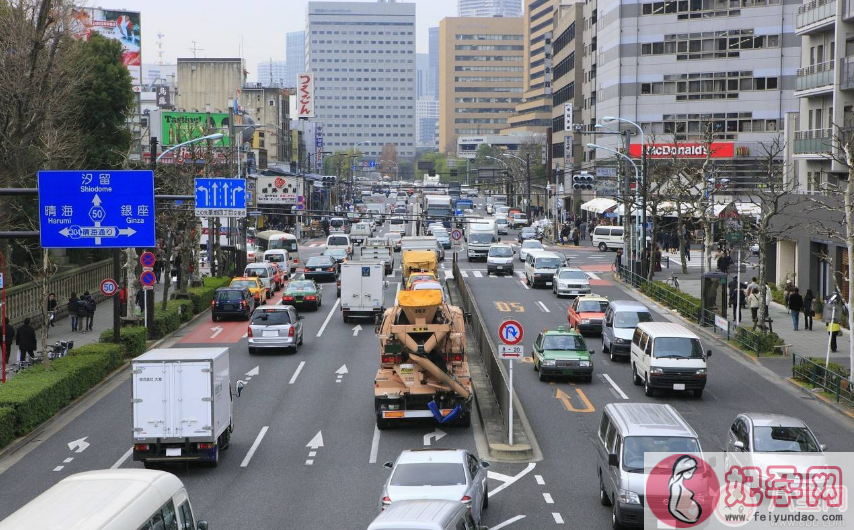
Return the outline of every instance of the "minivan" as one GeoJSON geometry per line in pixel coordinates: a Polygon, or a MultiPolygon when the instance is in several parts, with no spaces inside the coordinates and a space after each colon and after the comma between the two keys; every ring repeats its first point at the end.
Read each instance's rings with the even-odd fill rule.
{"type": "Polygon", "coordinates": [[[598,247],[600,251],[605,252],[610,249],[615,249],[622,248],[624,237],[624,231],[623,227],[615,226],[599,226],[594,229],[592,239],[593,245],[598,247]]]}
{"type": "Polygon", "coordinates": [[[247,277],[257,277],[268,290],[268,299],[273,295],[271,294],[279,288],[276,282],[276,272],[271,264],[261,262],[263,263],[251,263],[246,266],[243,275],[247,277]]]}
{"type": "Polygon", "coordinates": [[[604,316],[602,336],[603,344],[603,353],[609,353],[611,361],[617,362],[618,358],[630,356],[632,339],[635,330],[638,324],[653,321],[652,315],[647,307],[637,301],[629,300],[615,300],[610,302],[604,316]]]}
{"type": "Polygon", "coordinates": [[[340,217],[332,217],[329,221],[329,231],[334,233],[335,232],[348,232],[348,226],[347,222],[344,218],[340,217]]]}
{"type": "Polygon", "coordinates": [[[655,389],[668,389],[684,391],[693,391],[694,397],[701,398],[707,379],[707,358],[711,356],[711,349],[704,353],[701,341],[697,335],[679,324],[659,322],[647,322],[638,325],[633,335],[631,349],[632,378],[635,385],[643,385],[646,396],[653,396],[655,389]]]}
{"type": "Polygon", "coordinates": [[[445,500],[426,500],[404,500],[392,504],[370,524],[367,530],[478,530],[485,527],[478,527],[475,523],[468,508],[462,502],[445,500]]]}
{"type": "Polygon", "coordinates": [[[288,251],[282,249],[266,250],[263,255],[263,261],[266,262],[277,263],[281,264],[287,276],[289,276],[289,272],[291,268],[291,263],[288,251]]]}
{"type": "Polygon", "coordinates": [[[530,250],[527,254],[524,270],[525,278],[527,284],[533,287],[540,285],[547,285],[552,283],[555,272],[564,264],[565,258],[554,252],[542,250],[530,250]]]}
{"type": "Polygon", "coordinates": [[[330,249],[339,248],[346,249],[348,255],[352,254],[352,245],[350,239],[348,235],[338,233],[340,234],[332,234],[327,237],[326,246],[327,250],[330,249]]]}
{"type": "MultiPolygon", "coordinates": [[[[697,434],[681,415],[671,405],[648,403],[610,403],[604,407],[595,443],[597,447],[597,464],[600,504],[612,507],[611,519],[613,528],[644,526],[645,487],[646,480],[644,461],[644,453],[672,452],[694,454],[702,458],[702,453],[697,434]]],[[[665,503],[667,499],[655,500],[665,503]]]]}

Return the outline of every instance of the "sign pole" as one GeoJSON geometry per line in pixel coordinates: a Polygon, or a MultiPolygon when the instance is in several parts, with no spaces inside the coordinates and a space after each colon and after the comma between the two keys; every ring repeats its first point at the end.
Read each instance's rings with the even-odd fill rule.
{"type": "Polygon", "coordinates": [[[741,325],[740,324],[740,315],[741,307],[740,303],[741,293],[741,266],[742,262],[741,247],[739,247],[738,252],[737,277],[737,281],[736,288],[738,291],[736,294],[736,301],[737,305],[736,308],[735,321],[737,326],[741,325]]]}
{"type": "Polygon", "coordinates": [[[143,298],[144,304],[144,324],[147,329],[148,327],[148,298],[149,298],[147,290],[143,292],[144,296],[143,298]]]}
{"type": "Polygon", "coordinates": [[[514,445],[513,433],[513,395],[514,391],[513,376],[513,367],[515,363],[514,361],[510,361],[509,364],[509,399],[510,397],[509,406],[508,431],[509,445],[512,446],[514,445]]]}
{"type": "Polygon", "coordinates": [[[828,328],[831,331],[828,335],[828,340],[826,352],[826,358],[825,367],[827,367],[829,363],[829,359],[830,349],[832,339],[834,331],[835,316],[836,304],[832,308],[831,319],[828,328]]]}
{"type": "MultiPolygon", "coordinates": [[[[113,296],[113,342],[118,344],[120,341],[121,317],[121,310],[120,301],[118,296],[113,296]]],[[[113,277],[120,279],[121,277],[121,268],[120,257],[121,251],[118,249],[113,249],[113,277]]]]}
{"type": "Polygon", "coordinates": [[[514,365],[524,354],[524,348],[521,343],[524,335],[523,327],[518,321],[512,320],[505,320],[499,327],[499,338],[503,344],[499,346],[499,357],[500,359],[509,361],[509,380],[508,437],[510,446],[514,445],[513,426],[513,404],[514,388],[513,377],[514,365]]]}

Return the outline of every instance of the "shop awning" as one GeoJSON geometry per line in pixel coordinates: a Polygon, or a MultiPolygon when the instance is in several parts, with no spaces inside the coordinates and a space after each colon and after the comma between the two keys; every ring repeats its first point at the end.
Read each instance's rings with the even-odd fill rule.
{"type": "Polygon", "coordinates": [[[584,203],[580,206],[581,210],[588,211],[597,214],[601,214],[613,208],[617,205],[617,201],[607,198],[596,198],[584,203]]]}

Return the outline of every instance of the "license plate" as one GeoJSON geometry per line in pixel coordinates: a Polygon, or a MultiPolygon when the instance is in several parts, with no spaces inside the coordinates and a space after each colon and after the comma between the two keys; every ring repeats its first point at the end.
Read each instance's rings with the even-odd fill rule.
{"type": "Polygon", "coordinates": [[[497,270],[503,270],[503,266],[497,266],[497,270]]]}
{"type": "Polygon", "coordinates": [[[296,297],[295,301],[298,302],[303,302],[303,297],[296,297]]]}
{"type": "Polygon", "coordinates": [[[166,456],[169,457],[180,457],[182,453],[182,452],[181,448],[166,448],[166,456]]]}
{"type": "Polygon", "coordinates": [[[236,308],[232,305],[224,305],[224,309],[227,310],[232,310],[236,308]]]}
{"type": "Polygon", "coordinates": [[[685,390],[685,385],[683,382],[682,384],[676,383],[677,384],[673,384],[673,390],[685,390]]]}
{"type": "Polygon", "coordinates": [[[278,331],[270,331],[264,330],[262,336],[265,337],[277,337],[278,335],[278,331]]]}

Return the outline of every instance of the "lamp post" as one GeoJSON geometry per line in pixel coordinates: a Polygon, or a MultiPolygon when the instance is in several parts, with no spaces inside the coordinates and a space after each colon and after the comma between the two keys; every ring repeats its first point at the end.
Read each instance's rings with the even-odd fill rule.
{"type": "MultiPolygon", "coordinates": [[[[647,217],[646,214],[646,185],[647,157],[645,143],[645,134],[642,127],[635,122],[624,118],[606,116],[601,119],[603,123],[619,122],[629,124],[636,128],[640,135],[641,139],[641,162],[640,181],[636,178],[636,186],[635,201],[637,205],[639,201],[639,189],[642,184],[644,191],[641,197],[642,200],[640,205],[641,209],[642,223],[643,231],[641,232],[642,236],[643,246],[645,246],[647,217]]],[[[636,215],[636,226],[638,222],[638,218],[636,215]]],[[[627,152],[629,149],[629,145],[627,145],[627,152]]]]}
{"type": "Polygon", "coordinates": [[[527,213],[528,223],[530,226],[533,222],[531,208],[531,185],[530,162],[530,153],[526,153],[526,158],[524,159],[516,155],[504,152],[502,156],[509,158],[514,158],[525,164],[526,170],[526,177],[527,191],[526,189],[527,213]]]}
{"type": "Polygon", "coordinates": [[[505,161],[498,158],[487,155],[484,155],[485,158],[499,162],[504,165],[505,169],[508,173],[509,175],[509,166],[505,161]]]}
{"type": "Polygon", "coordinates": [[[350,163],[350,199],[352,203],[355,199],[353,182],[354,176],[354,171],[352,163],[352,158],[360,158],[355,155],[357,147],[361,145],[370,145],[373,143],[369,140],[361,142],[354,144],[353,149],[353,153],[348,160],[350,163]]]}
{"type": "MultiPolygon", "coordinates": [[[[639,171],[637,165],[632,161],[630,157],[613,149],[598,145],[594,143],[589,143],[585,145],[591,149],[601,149],[626,160],[632,167],[634,169],[636,181],[637,183],[639,176],[639,171]]],[[[632,269],[634,269],[634,261],[628,253],[628,245],[624,236],[623,246],[624,250],[623,251],[625,256],[629,259],[632,264],[632,269]]],[[[635,243],[635,252],[637,253],[637,257],[640,257],[639,238],[636,232],[634,237],[635,243]]],[[[626,205],[624,201],[624,210],[627,210],[626,205]]],[[[624,215],[628,215],[628,212],[624,211],[624,215]]],[[[637,215],[634,216],[637,220],[637,215]]]]}
{"type": "Polygon", "coordinates": [[[176,145],[164,151],[156,157],[155,163],[160,161],[166,154],[184,146],[204,141],[209,141],[218,140],[224,137],[224,134],[220,133],[217,133],[209,135],[190,140],[176,145]]]}

